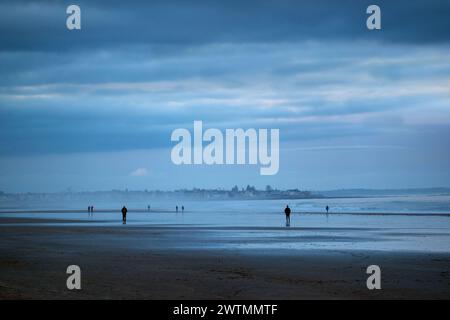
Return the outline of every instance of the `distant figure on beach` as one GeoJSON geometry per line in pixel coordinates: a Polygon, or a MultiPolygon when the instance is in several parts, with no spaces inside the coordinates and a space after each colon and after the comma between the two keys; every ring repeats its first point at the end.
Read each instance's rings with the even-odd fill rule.
{"type": "Polygon", "coordinates": [[[184,206],[181,207],[182,213],[184,213],[184,206]]]}
{"type": "Polygon", "coordinates": [[[94,210],[94,206],[91,206],[91,214],[94,210]]]}
{"type": "Polygon", "coordinates": [[[284,211],[286,216],[286,226],[289,227],[290,225],[290,218],[291,210],[288,205],[287,205],[284,211]]]}
{"type": "Polygon", "coordinates": [[[329,211],[329,206],[327,204],[326,209],[327,215],[329,211]]]}
{"type": "Polygon", "coordinates": [[[124,205],[122,209],[122,211],[121,209],[123,220],[123,224],[126,224],[126,219],[127,209],[124,205]]]}
{"type": "Polygon", "coordinates": [[[89,205],[88,207],[88,213],[92,212],[91,211],[91,207],[89,205]]]}
{"type": "Polygon", "coordinates": [[[176,206],[176,211],[178,214],[178,206],[176,206]]]}
{"type": "Polygon", "coordinates": [[[150,207],[151,208],[149,204],[147,208],[148,210],[149,211],[150,211],[150,207]]]}

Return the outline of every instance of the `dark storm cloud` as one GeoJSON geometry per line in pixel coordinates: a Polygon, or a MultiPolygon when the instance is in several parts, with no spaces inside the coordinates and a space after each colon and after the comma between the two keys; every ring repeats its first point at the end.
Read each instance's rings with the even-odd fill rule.
{"type": "Polygon", "coordinates": [[[212,127],[276,127],[282,129],[284,141],[304,141],[340,137],[375,135],[379,132],[404,130],[403,121],[446,122],[448,116],[446,88],[450,66],[448,55],[450,2],[443,1],[376,1],[382,8],[383,31],[368,32],[365,25],[367,1],[89,1],[4,1],[0,3],[0,155],[107,151],[169,147],[171,129],[191,126],[193,120],[202,120],[212,127]],[[82,31],[68,31],[65,26],[66,7],[73,3],[80,4],[82,12],[82,31]]]}
{"type": "Polygon", "coordinates": [[[140,44],[159,46],[161,51],[174,50],[179,46],[190,46],[210,43],[269,42],[299,41],[315,39],[326,40],[373,39],[401,43],[448,43],[450,38],[450,2],[443,0],[425,1],[421,0],[375,1],[382,9],[383,31],[368,33],[365,25],[366,15],[365,10],[373,1],[343,1],[319,0],[309,1],[289,0],[267,1],[262,0],[242,1],[235,0],[219,1],[210,0],[196,1],[181,0],[177,1],[81,1],[75,1],[82,9],[82,32],[69,32],[65,27],[65,8],[73,1],[3,1],[0,5],[1,51],[19,50],[36,51],[76,51],[88,49],[98,49],[140,44]]]}

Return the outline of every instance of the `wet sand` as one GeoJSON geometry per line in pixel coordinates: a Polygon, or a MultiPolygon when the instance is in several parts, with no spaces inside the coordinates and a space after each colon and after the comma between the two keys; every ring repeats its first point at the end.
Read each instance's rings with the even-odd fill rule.
{"type": "MultiPolygon", "coordinates": [[[[283,299],[450,299],[450,254],[441,253],[384,251],[302,249],[298,250],[282,249],[258,249],[252,250],[229,247],[201,247],[197,243],[220,241],[212,227],[161,225],[125,226],[118,225],[94,226],[84,221],[51,219],[13,218],[1,217],[0,222],[0,299],[283,299]],[[82,291],[69,291],[66,287],[66,267],[72,264],[80,265],[82,273],[82,291]],[[372,264],[380,265],[382,272],[382,289],[369,291],[366,287],[366,267],[372,264]]],[[[312,242],[319,240],[311,236],[306,240],[312,242]]]]}

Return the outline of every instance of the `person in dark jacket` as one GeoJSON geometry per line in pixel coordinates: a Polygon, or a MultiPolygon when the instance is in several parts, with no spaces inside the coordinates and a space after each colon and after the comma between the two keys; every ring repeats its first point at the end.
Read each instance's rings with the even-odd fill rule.
{"type": "Polygon", "coordinates": [[[123,224],[126,224],[126,219],[127,209],[124,205],[121,211],[122,212],[123,224]]]}
{"type": "Polygon", "coordinates": [[[288,226],[289,228],[290,224],[290,218],[291,210],[288,205],[287,205],[284,211],[286,216],[286,226],[288,226]]]}

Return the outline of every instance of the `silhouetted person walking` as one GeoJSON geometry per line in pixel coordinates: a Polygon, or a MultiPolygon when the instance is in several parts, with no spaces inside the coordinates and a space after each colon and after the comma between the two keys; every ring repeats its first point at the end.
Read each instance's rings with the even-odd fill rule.
{"type": "Polygon", "coordinates": [[[123,224],[126,224],[126,219],[127,209],[124,205],[122,209],[122,211],[121,209],[123,220],[123,224]]]}
{"type": "Polygon", "coordinates": [[[284,211],[286,216],[286,226],[289,227],[290,225],[290,218],[291,210],[288,205],[287,205],[284,211]]]}
{"type": "Polygon", "coordinates": [[[148,210],[150,213],[150,208],[151,208],[149,204],[148,206],[148,210]]]}
{"type": "Polygon", "coordinates": [[[184,206],[181,207],[182,213],[184,213],[184,206]]]}
{"type": "Polygon", "coordinates": [[[329,206],[327,204],[326,209],[328,215],[329,210],[329,206]]]}
{"type": "Polygon", "coordinates": [[[178,213],[178,206],[176,206],[176,213],[178,213]]]}

